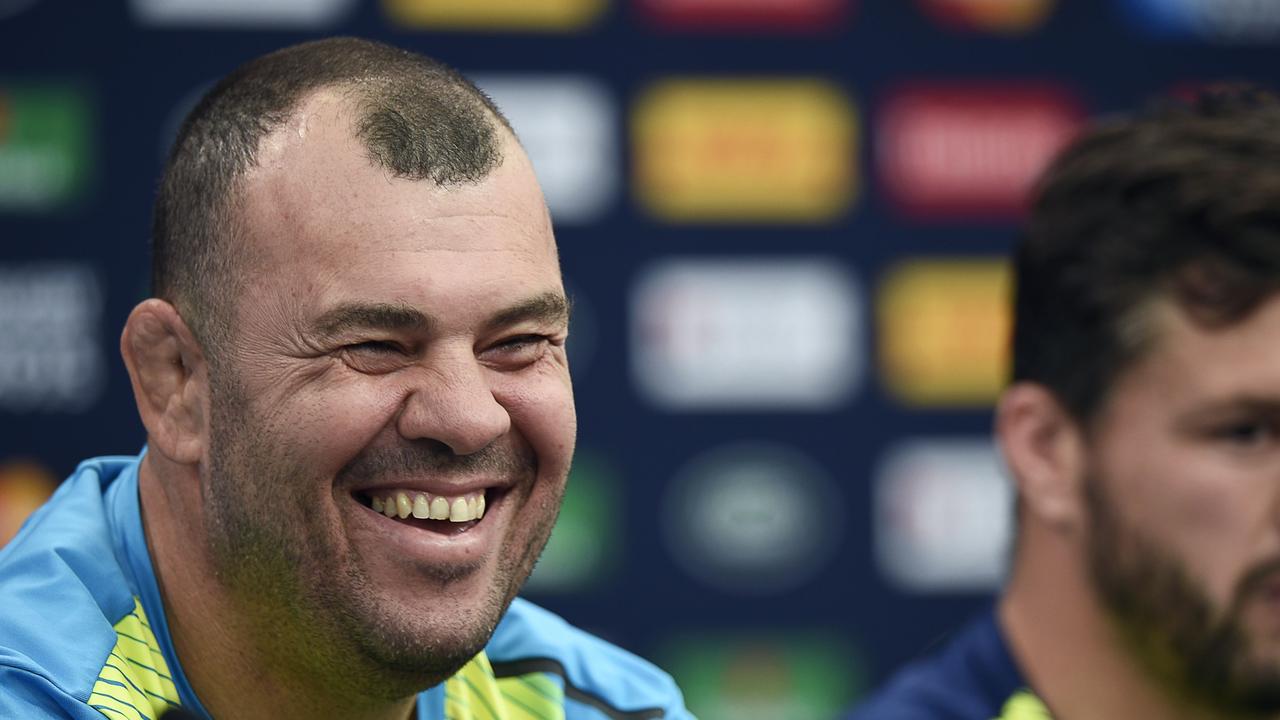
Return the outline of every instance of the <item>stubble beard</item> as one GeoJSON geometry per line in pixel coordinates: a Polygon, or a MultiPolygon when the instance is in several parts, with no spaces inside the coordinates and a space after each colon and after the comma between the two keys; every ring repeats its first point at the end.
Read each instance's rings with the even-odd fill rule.
{"type": "Polygon", "coordinates": [[[1257,658],[1242,617],[1242,609],[1262,580],[1280,570],[1275,561],[1254,567],[1240,580],[1227,608],[1216,608],[1202,585],[1193,578],[1185,564],[1158,543],[1126,524],[1112,508],[1097,476],[1086,478],[1085,490],[1090,522],[1087,550],[1090,573],[1097,592],[1124,643],[1140,665],[1180,703],[1193,703],[1229,716],[1266,717],[1280,713],[1280,663],[1257,658]]]}
{"type": "MultiPolygon", "coordinates": [[[[316,515],[307,505],[315,490],[306,478],[305,463],[274,446],[270,429],[261,425],[242,393],[233,390],[212,394],[210,468],[202,480],[209,550],[217,580],[239,604],[244,621],[260,630],[256,639],[265,661],[335,694],[393,701],[441,683],[481,651],[530,572],[549,537],[560,504],[558,492],[544,511],[529,543],[520,548],[502,547],[494,579],[480,604],[446,598],[447,610],[436,604],[422,617],[414,617],[383,596],[364,570],[358,556],[338,548],[324,525],[305,522],[316,515]]],[[[431,578],[443,588],[481,570],[477,567],[438,569],[431,578]]]]}

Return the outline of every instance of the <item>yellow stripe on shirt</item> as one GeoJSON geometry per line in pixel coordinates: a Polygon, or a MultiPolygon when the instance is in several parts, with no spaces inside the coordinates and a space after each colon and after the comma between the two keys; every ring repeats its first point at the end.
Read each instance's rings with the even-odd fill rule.
{"type": "Polygon", "coordinates": [[[564,692],[561,686],[542,672],[533,672],[523,675],[496,679],[486,654],[481,652],[445,683],[445,720],[564,720],[564,692]]]}
{"type": "Polygon", "coordinates": [[[508,708],[513,711],[510,717],[514,720],[564,720],[564,689],[543,672],[533,672],[525,675],[506,677],[496,680],[499,690],[508,708]]]}
{"type": "Polygon", "coordinates": [[[1004,706],[999,717],[992,720],[1052,720],[1052,717],[1044,703],[1029,690],[1023,689],[1011,696],[1004,706]]]}
{"type": "Polygon", "coordinates": [[[140,602],[135,598],[134,610],[114,625],[117,642],[107,657],[86,703],[108,718],[134,720],[155,720],[165,709],[181,704],[170,673],[140,602]]]}

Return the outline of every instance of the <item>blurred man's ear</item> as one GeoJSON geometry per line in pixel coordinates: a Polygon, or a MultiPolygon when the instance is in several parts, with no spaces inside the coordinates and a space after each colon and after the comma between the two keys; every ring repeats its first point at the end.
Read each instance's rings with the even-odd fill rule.
{"type": "Polygon", "coordinates": [[[1050,528],[1070,532],[1079,528],[1086,516],[1082,490],[1087,466],[1086,449],[1081,427],[1046,387],[1035,383],[1021,382],[1013,385],[1003,393],[997,405],[995,422],[997,438],[1018,492],[1025,515],[1022,522],[1034,520],[1050,528]]]}
{"type": "Polygon", "coordinates": [[[180,464],[194,464],[202,458],[206,440],[207,367],[203,353],[192,332],[173,306],[162,300],[153,298],[140,303],[130,314],[121,337],[121,352],[128,370],[139,413],[148,433],[149,450],[180,464]]]}

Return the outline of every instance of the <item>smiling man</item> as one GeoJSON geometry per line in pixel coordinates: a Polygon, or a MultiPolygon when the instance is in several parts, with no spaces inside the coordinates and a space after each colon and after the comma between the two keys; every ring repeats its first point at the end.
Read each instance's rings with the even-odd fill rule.
{"type": "Polygon", "coordinates": [[[664,673],[516,597],[555,524],[574,446],[575,412],[565,352],[568,314],[548,212],[526,155],[496,108],[468,80],[426,58],[363,40],[337,39],[300,45],[257,59],[229,75],[204,98],[182,127],[157,199],[154,236],[154,297],[135,307],[120,341],[149,445],[142,457],[87,460],[0,556],[0,717],[155,718],[174,706],[216,718],[391,718],[508,719],[688,718],[677,689],[664,673]]]}
{"type": "Polygon", "coordinates": [[[1086,132],[1048,169],[1015,260],[1013,382],[997,403],[996,433],[1017,489],[1019,529],[1010,581],[995,606],[951,641],[941,652],[908,668],[852,716],[858,720],[1005,720],[1256,719],[1280,717],[1280,100],[1252,90],[1211,92],[1189,107],[1168,107],[1138,118],[1102,122],[1086,132]]]}

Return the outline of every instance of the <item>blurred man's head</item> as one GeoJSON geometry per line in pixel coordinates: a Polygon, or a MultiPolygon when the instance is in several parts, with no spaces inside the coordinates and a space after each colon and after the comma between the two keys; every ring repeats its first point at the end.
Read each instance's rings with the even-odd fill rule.
{"type": "Polygon", "coordinates": [[[1212,92],[1192,106],[1167,107],[1138,118],[1101,123],[1077,140],[1051,167],[1040,185],[1026,236],[1017,251],[1013,386],[1001,401],[1001,438],[1019,484],[1024,522],[1046,527],[1075,544],[1094,590],[1134,658],[1160,682],[1193,700],[1224,708],[1280,712],[1280,294],[1280,102],[1256,91],[1212,92]],[[1020,413],[1058,419],[1056,436],[1051,423],[1010,423],[1020,413]]]}
{"type": "Polygon", "coordinates": [[[1280,153],[1280,100],[1258,91],[1225,90],[1204,95],[1196,105],[1167,105],[1141,117],[1100,123],[1075,141],[1050,167],[1040,182],[1027,231],[1017,250],[1013,381],[1032,381],[1048,387],[1078,421],[1089,421],[1117,379],[1157,338],[1158,319],[1151,311],[1156,301],[1170,301],[1204,328],[1223,327],[1242,320],[1280,286],[1280,170],[1274,161],[1280,153]]]}
{"type": "Polygon", "coordinates": [[[155,299],[135,309],[125,341],[153,456],[171,470],[164,490],[186,509],[192,558],[202,558],[248,624],[264,629],[253,652],[287,672],[372,703],[405,696],[450,676],[483,647],[543,548],[558,511],[574,443],[575,414],[565,352],[568,313],[547,209],[526,155],[493,106],[471,83],[426,58],[364,41],[337,39],[296,46],[250,62],[217,85],[185,122],[160,191],[155,220],[155,299]]]}

